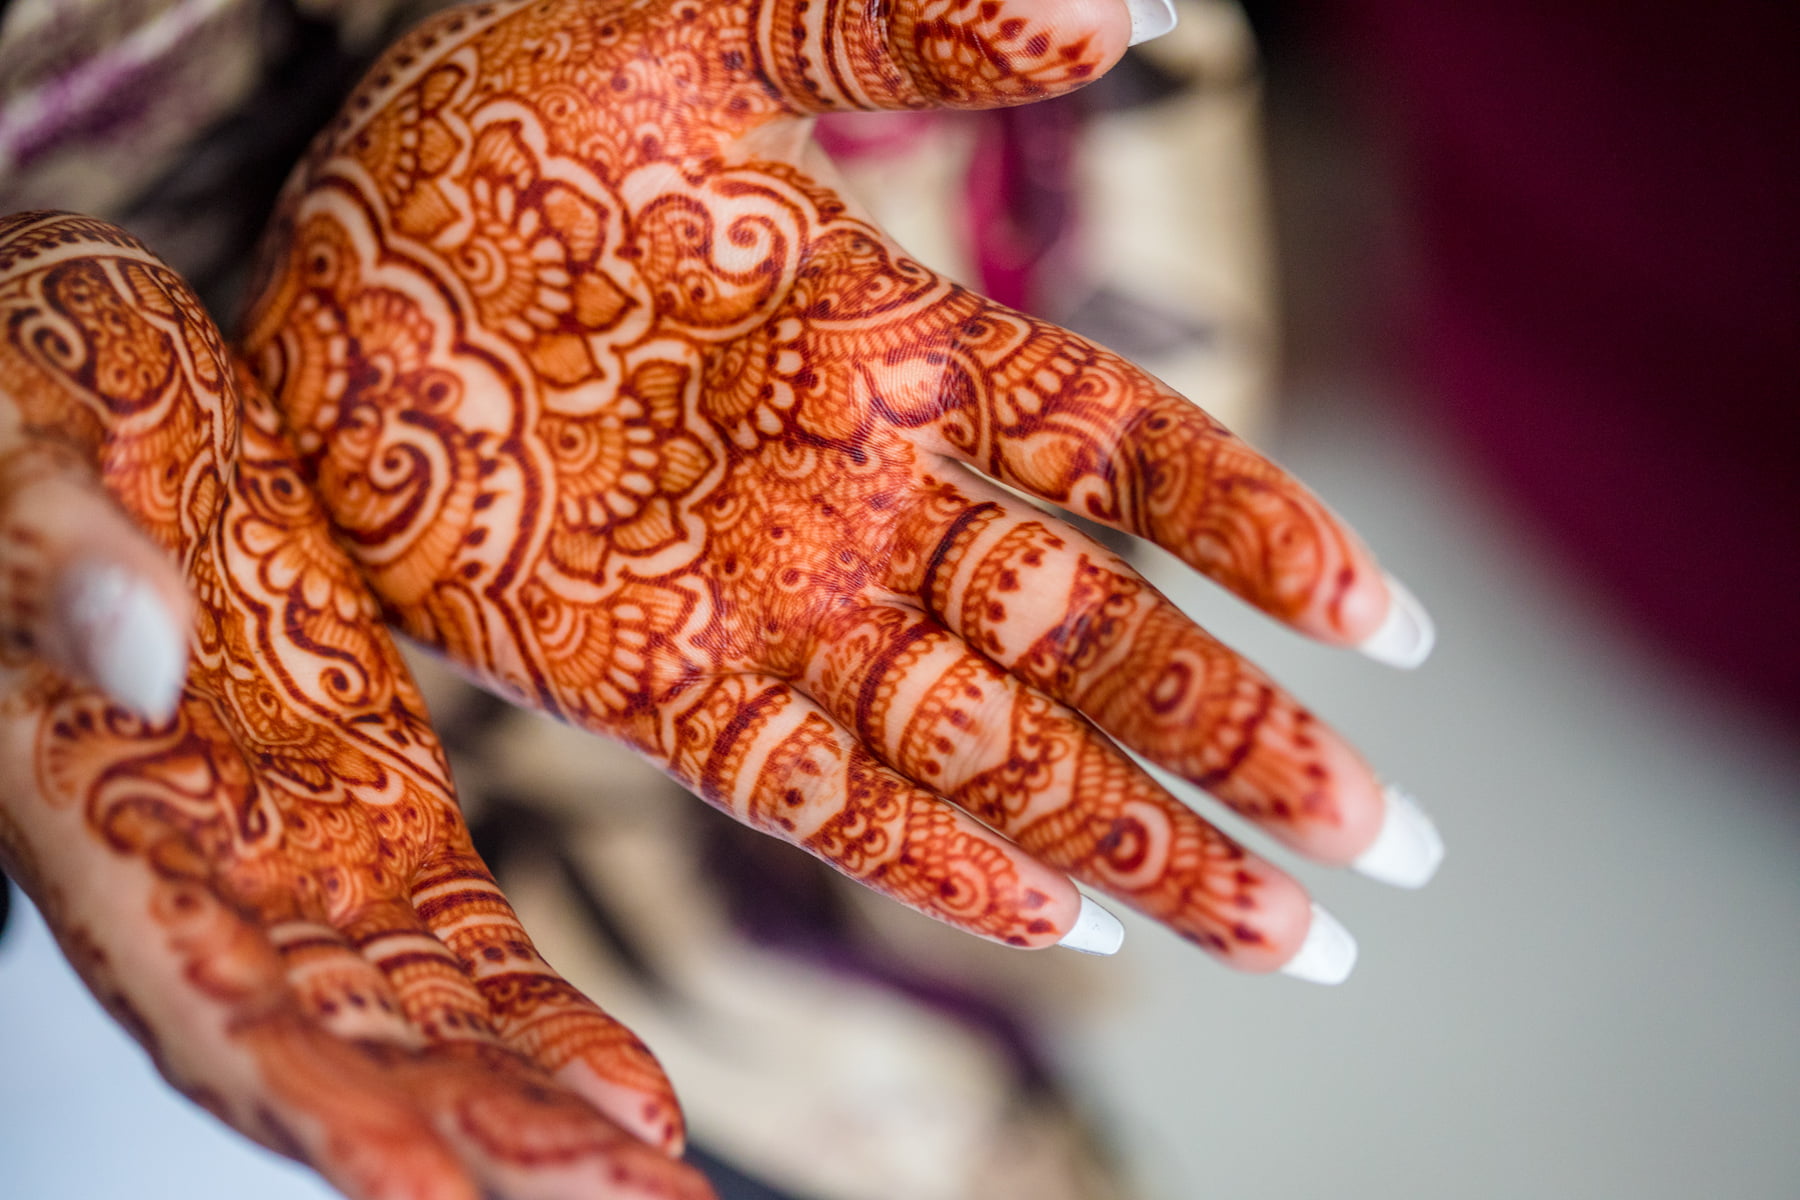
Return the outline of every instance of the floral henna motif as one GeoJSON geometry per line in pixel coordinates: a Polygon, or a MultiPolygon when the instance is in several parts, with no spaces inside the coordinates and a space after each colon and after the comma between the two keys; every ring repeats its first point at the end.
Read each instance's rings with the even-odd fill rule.
{"type": "Polygon", "coordinates": [[[1367,636],[1388,602],[1368,552],[1312,496],[1189,404],[1103,348],[978,298],[908,258],[841,197],[807,138],[806,115],[832,108],[1010,104],[1079,86],[1123,51],[1126,16],[1022,3],[554,0],[459,9],[424,26],[380,64],[292,180],[268,244],[244,346],[291,428],[305,470],[392,618],[508,696],[630,743],[706,797],[938,916],[988,936],[1041,946],[1073,909],[1066,881],[1054,888],[1049,931],[1026,903],[1050,864],[1112,890],[1243,966],[1277,966],[1308,919],[1299,887],[1208,828],[1125,760],[1106,733],[1208,787],[1303,850],[1342,863],[1370,843],[1382,802],[1366,765],[1254,668],[1194,627],[1115,557],[994,489],[976,471],[1151,539],[1298,627],[1338,643],[1367,636]],[[1013,844],[943,806],[958,800],[1013,844]]]}
{"type": "Polygon", "coordinates": [[[337,546],[260,387],[236,366],[186,288],[151,254],[116,231],[61,214],[29,214],[0,221],[0,368],[22,437],[60,471],[98,472],[119,505],[179,563],[197,610],[186,689],[169,720],[145,719],[44,669],[0,711],[10,777],[0,852],[41,898],[78,964],[175,1083],[244,1132],[313,1165],[352,1195],[468,1195],[533,1179],[565,1180],[557,1194],[702,1195],[696,1176],[650,1147],[679,1143],[679,1120],[667,1082],[643,1046],[548,969],[470,846],[437,741],[365,583],[337,546]]]}

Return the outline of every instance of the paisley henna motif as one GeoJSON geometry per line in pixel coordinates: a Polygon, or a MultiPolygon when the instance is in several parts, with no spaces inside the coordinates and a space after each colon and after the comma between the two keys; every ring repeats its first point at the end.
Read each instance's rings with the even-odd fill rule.
{"type": "Polygon", "coordinates": [[[940,918],[1001,941],[1046,945],[1074,911],[1063,871],[1111,890],[1240,965],[1268,970],[1291,954],[1308,918],[1299,887],[1207,826],[1123,757],[1107,734],[1204,785],[1302,850],[1341,863],[1370,843],[1382,802],[1366,765],[1257,670],[1193,626],[1115,556],[991,487],[981,474],[1159,543],[1277,616],[1332,642],[1366,637],[1386,607],[1385,586],[1367,553],[1315,498],[1196,409],[1110,352],[969,293],[916,263],[855,211],[807,140],[806,115],[830,109],[1010,104],[1078,87],[1123,51],[1126,15],[1015,2],[795,0],[551,0],[462,8],[425,25],[377,67],[293,179],[269,241],[243,345],[291,428],[305,471],[393,620],[509,697],[630,743],[704,796],[940,918]]]}
{"type": "Polygon", "coordinates": [[[253,1138],[316,1167],[349,1195],[703,1196],[704,1184],[664,1155],[682,1136],[669,1084],[644,1047],[547,968],[472,848],[421,702],[378,618],[451,656],[500,694],[631,744],[703,797],[925,913],[1010,946],[1048,946],[1075,923],[1078,878],[1124,899],[1236,966],[1266,971],[1291,959],[1311,920],[1304,892],[1165,793],[1112,739],[1195,781],[1305,853],[1344,863],[1371,843],[1382,799],[1357,755],[1248,663],[1195,627],[1121,560],[992,481],[1155,541],[1272,614],[1328,642],[1361,641],[1388,607],[1370,556],[1318,501],[1192,406],[1102,347],[979,298],[913,261],[844,199],[807,135],[812,114],[847,108],[983,107],[1048,97],[1091,80],[1123,52],[1125,11],[1072,0],[510,0],[446,12],[393,47],[296,171],[270,235],[237,360],[182,282],[125,233],[87,218],[39,213],[0,221],[0,862],[35,894],[81,974],[178,1088],[253,1138]],[[36,638],[66,552],[26,501],[115,505],[177,565],[196,612],[187,685],[168,719],[147,719],[52,671],[36,638]]]}
{"type": "MultiPolygon", "coordinates": [[[[237,367],[187,289],[152,254],[117,232],[65,214],[29,214],[0,221],[0,370],[26,451],[8,456],[7,497],[40,478],[98,473],[118,504],[179,563],[197,610],[186,690],[170,720],[158,722],[127,712],[98,692],[13,660],[33,677],[0,713],[9,777],[0,856],[41,899],[78,968],[174,1082],[242,1131],[315,1166],[352,1196],[475,1195],[530,1171],[605,1195],[701,1195],[697,1178],[637,1138],[668,1148],[680,1142],[679,1120],[667,1081],[642,1045],[547,968],[472,848],[421,700],[383,628],[374,598],[334,541],[262,389],[237,367]]],[[[30,626],[32,614],[13,611],[9,626],[30,626]]]]}

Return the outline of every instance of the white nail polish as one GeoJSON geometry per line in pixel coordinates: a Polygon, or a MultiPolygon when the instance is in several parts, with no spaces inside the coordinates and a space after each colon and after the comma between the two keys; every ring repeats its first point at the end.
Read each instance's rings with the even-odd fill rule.
{"type": "Polygon", "coordinates": [[[1434,623],[1414,595],[1392,575],[1386,575],[1386,582],[1390,601],[1387,613],[1379,629],[1356,648],[1366,656],[1389,665],[1404,669],[1415,668],[1424,662],[1434,647],[1436,635],[1434,623]]]}
{"type": "Polygon", "coordinates": [[[1413,889],[1423,887],[1435,874],[1444,857],[1445,845],[1441,835],[1429,817],[1411,797],[1393,785],[1384,788],[1385,808],[1382,826],[1374,842],[1352,864],[1352,869],[1372,879],[1398,887],[1413,889]]]}
{"type": "Polygon", "coordinates": [[[1129,44],[1134,46],[1169,33],[1176,27],[1178,16],[1173,0],[1127,0],[1131,20],[1132,32],[1129,44]]]}
{"type": "Polygon", "coordinates": [[[1124,929],[1117,917],[1088,897],[1082,895],[1080,911],[1074,924],[1057,944],[1085,954],[1108,956],[1115,954],[1121,948],[1124,938],[1124,929]]]}
{"type": "Polygon", "coordinates": [[[1357,959],[1357,947],[1353,937],[1343,925],[1325,909],[1315,903],[1311,906],[1311,923],[1301,948],[1280,970],[1284,974],[1306,981],[1327,985],[1338,985],[1350,975],[1357,959]]]}
{"type": "Polygon", "coordinates": [[[79,564],[69,571],[60,589],[66,603],[62,615],[71,652],[94,682],[116,700],[147,717],[160,722],[172,715],[184,685],[187,663],[187,639],[151,586],[120,567],[107,564],[79,564]]]}

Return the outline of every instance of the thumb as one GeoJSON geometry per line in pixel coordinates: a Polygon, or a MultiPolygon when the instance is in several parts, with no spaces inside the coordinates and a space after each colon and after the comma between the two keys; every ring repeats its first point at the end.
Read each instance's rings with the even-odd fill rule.
{"type": "Polygon", "coordinates": [[[26,435],[0,457],[0,645],[7,660],[32,655],[68,675],[100,687],[115,701],[148,718],[161,721],[172,715],[186,678],[191,602],[175,566],[161,549],[130,522],[87,465],[69,451],[26,435]]]}

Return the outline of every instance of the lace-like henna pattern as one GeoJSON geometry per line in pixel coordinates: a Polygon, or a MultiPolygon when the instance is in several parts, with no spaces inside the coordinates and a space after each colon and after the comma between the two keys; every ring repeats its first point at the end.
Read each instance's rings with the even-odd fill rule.
{"type": "Polygon", "coordinates": [[[292,181],[268,244],[244,345],[294,433],[302,465],[392,618],[508,696],[630,743],[714,802],[939,916],[994,938],[1040,944],[1022,875],[1033,855],[1119,893],[1244,965],[1275,966],[1305,901],[1285,876],[1247,857],[1149,781],[1079,712],[1323,858],[1343,862],[1369,842],[1380,801],[1360,759],[1249,665],[1190,625],[1116,558],[995,492],[968,467],[1159,543],[1286,620],[1335,642],[1366,636],[1386,599],[1369,556],[1313,497],[1182,399],[1100,347],[976,297],[910,260],[836,194],[797,117],[830,108],[1012,103],[1077,86],[1123,50],[1124,26],[1065,32],[1022,3],[553,2],[463,9],[430,22],[379,65],[292,181]],[[959,800],[1030,853],[940,814],[934,796],[959,800]],[[924,883],[939,869],[961,880],[939,900],[924,883]]]}
{"type": "Polygon", "coordinates": [[[37,858],[88,854],[84,905],[108,912],[104,927],[71,917],[57,926],[87,976],[177,1084],[246,1133],[314,1165],[353,1195],[388,1195],[401,1186],[460,1196],[471,1172],[492,1187],[524,1172],[562,1174],[633,1195],[700,1195],[691,1174],[594,1112],[590,1100],[634,1132],[667,1147],[681,1136],[672,1093],[646,1049],[546,967],[472,848],[420,698],[380,623],[375,599],[336,544],[259,385],[238,370],[190,293],[157,259],[119,232],[62,214],[29,214],[0,221],[0,369],[27,439],[64,472],[77,459],[178,562],[198,604],[188,685],[172,720],[153,724],[44,669],[0,714],[0,736],[28,750],[36,798],[9,799],[4,854],[27,878],[72,893],[77,877],[36,867],[37,858]],[[197,1048],[195,1007],[218,1017],[227,1070],[197,1048]],[[130,972],[105,965],[124,947],[139,961],[130,972]]]}

